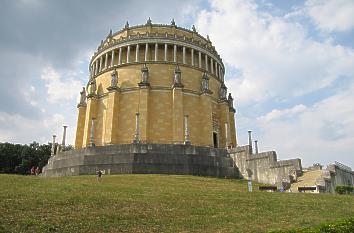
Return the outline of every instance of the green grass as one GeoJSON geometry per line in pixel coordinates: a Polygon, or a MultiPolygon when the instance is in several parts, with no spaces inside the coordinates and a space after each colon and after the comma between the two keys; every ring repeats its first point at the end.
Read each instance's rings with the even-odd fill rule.
{"type": "Polygon", "coordinates": [[[242,180],[221,179],[189,176],[161,175],[126,175],[104,176],[101,183],[97,182],[95,176],[89,176],[49,178],[7,175],[0,175],[0,232],[265,232],[272,229],[288,229],[296,227],[307,227],[326,222],[349,218],[354,216],[354,196],[344,195],[321,194],[269,193],[256,191],[252,193],[247,193],[247,182],[242,180]]]}

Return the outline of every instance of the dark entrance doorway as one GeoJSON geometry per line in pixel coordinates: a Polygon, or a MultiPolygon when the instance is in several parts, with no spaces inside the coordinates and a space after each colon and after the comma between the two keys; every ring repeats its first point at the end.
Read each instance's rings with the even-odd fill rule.
{"type": "Polygon", "coordinates": [[[216,132],[213,132],[213,142],[214,148],[218,148],[218,136],[216,132]]]}

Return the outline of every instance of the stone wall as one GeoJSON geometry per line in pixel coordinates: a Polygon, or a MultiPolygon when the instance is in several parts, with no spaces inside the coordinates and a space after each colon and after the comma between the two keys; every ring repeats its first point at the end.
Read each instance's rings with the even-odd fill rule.
{"type": "Polygon", "coordinates": [[[252,179],[257,182],[267,184],[279,185],[283,183],[291,183],[297,176],[301,174],[302,167],[301,166],[301,160],[297,159],[285,160],[277,161],[277,156],[275,151],[262,152],[257,154],[250,154],[250,148],[247,144],[246,146],[240,146],[230,150],[230,154],[243,177],[247,179],[247,169],[251,169],[250,170],[252,174],[252,179]]]}
{"type": "Polygon", "coordinates": [[[336,163],[328,165],[327,169],[329,176],[325,177],[331,182],[327,182],[327,186],[330,185],[329,191],[334,192],[335,192],[335,187],[341,185],[345,185],[354,186],[354,171],[352,171],[349,167],[341,165],[342,164],[336,163]]]}
{"type": "Polygon", "coordinates": [[[146,144],[127,144],[123,145],[114,145],[99,147],[91,147],[63,152],[50,158],[47,165],[43,169],[43,176],[61,176],[82,175],[95,174],[98,169],[103,170],[107,173],[114,174],[134,173],[139,174],[170,174],[193,175],[235,178],[240,178],[238,170],[233,161],[228,155],[226,149],[216,149],[212,148],[188,145],[146,144]]]}

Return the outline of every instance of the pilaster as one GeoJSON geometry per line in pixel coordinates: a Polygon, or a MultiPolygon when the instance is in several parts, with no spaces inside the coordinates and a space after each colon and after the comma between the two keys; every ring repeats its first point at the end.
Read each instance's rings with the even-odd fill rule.
{"type": "Polygon", "coordinates": [[[200,118],[199,143],[202,145],[209,146],[213,147],[213,138],[212,111],[212,105],[210,93],[213,93],[211,92],[203,92],[200,97],[200,103],[199,120],[200,118]]]}
{"type": "Polygon", "coordinates": [[[235,121],[235,112],[234,110],[232,111],[233,110],[229,111],[230,133],[230,140],[231,146],[236,147],[237,145],[237,140],[235,121]]]}
{"type": "Polygon", "coordinates": [[[89,145],[90,143],[91,123],[92,118],[96,118],[97,116],[97,110],[98,100],[97,95],[91,94],[87,96],[87,106],[85,120],[85,127],[83,139],[83,147],[85,147],[89,145]]]}
{"type": "Polygon", "coordinates": [[[229,110],[229,106],[227,100],[223,101],[222,100],[219,104],[219,119],[220,131],[219,144],[219,148],[225,148],[226,144],[226,134],[230,136],[230,127],[229,110]],[[226,129],[228,132],[226,133],[226,129]],[[224,126],[227,125],[227,127],[224,126]]]}
{"type": "Polygon", "coordinates": [[[180,87],[175,87],[173,88],[172,99],[173,103],[172,104],[172,109],[173,107],[172,114],[173,114],[172,118],[173,124],[173,143],[183,143],[184,139],[184,119],[183,98],[183,89],[180,87]]]}
{"type": "Polygon", "coordinates": [[[78,149],[82,148],[83,144],[84,129],[85,125],[86,111],[87,107],[86,104],[79,104],[78,107],[78,111],[77,126],[75,140],[75,148],[78,149]]]}
{"type": "Polygon", "coordinates": [[[144,142],[144,141],[148,141],[148,120],[149,111],[148,113],[149,108],[148,103],[149,103],[149,99],[150,85],[141,85],[140,83],[139,88],[139,116],[140,136],[140,140],[144,142]]]}
{"type": "Polygon", "coordinates": [[[118,136],[119,138],[118,129],[118,123],[119,107],[120,95],[120,91],[118,87],[110,87],[106,89],[108,90],[107,110],[106,115],[106,121],[105,138],[104,140],[106,144],[114,144],[118,143],[118,136]]]}

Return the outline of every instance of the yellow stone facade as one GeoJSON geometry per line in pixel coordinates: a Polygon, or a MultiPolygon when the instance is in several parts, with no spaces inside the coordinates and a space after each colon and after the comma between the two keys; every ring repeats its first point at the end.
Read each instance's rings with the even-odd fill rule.
{"type": "Polygon", "coordinates": [[[227,90],[224,84],[224,66],[221,59],[209,39],[198,34],[195,29],[189,30],[176,26],[174,22],[169,25],[152,24],[149,20],[145,25],[131,27],[127,24],[121,31],[114,33],[110,32],[105,40],[101,42],[90,63],[90,79],[86,88],[86,92],[82,93],[80,102],[78,106],[78,113],[75,148],[84,148],[91,145],[100,146],[112,144],[147,143],[170,144],[180,144],[187,143],[204,146],[221,148],[237,146],[233,104],[231,95],[227,96],[227,90]]]}

